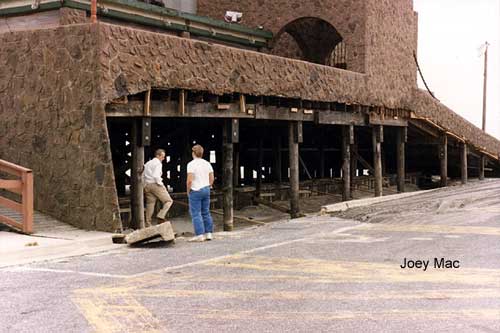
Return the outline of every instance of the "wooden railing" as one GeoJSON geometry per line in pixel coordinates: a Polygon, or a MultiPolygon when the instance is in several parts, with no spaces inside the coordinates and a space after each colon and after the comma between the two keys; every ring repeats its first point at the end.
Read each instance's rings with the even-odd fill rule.
{"type": "Polygon", "coordinates": [[[18,178],[13,180],[7,179],[0,179],[0,189],[2,189],[17,194],[21,196],[21,201],[20,203],[4,197],[0,196],[0,207],[4,207],[12,210],[22,215],[22,221],[17,221],[10,217],[0,215],[0,222],[8,225],[24,233],[29,234],[33,233],[33,177],[32,170],[24,168],[8,162],[0,160],[0,172],[18,178]]]}

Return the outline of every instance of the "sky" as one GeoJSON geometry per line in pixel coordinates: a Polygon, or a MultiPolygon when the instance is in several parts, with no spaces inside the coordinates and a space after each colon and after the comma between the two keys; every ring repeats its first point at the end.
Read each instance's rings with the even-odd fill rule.
{"type": "MultiPolygon", "coordinates": [[[[418,58],[425,79],[430,89],[440,101],[477,126],[482,127],[484,57],[480,55],[479,49],[487,40],[490,44],[488,55],[487,117],[486,132],[500,139],[500,7],[500,0],[414,0],[414,9],[419,13],[419,35],[418,58]]],[[[423,83],[419,79],[419,86],[425,89],[423,83]]]]}

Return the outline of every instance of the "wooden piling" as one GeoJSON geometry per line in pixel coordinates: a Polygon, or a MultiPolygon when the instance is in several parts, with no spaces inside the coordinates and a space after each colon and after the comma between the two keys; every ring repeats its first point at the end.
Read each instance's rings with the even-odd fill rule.
{"type": "Polygon", "coordinates": [[[258,148],[257,155],[258,153],[257,160],[257,168],[256,172],[257,174],[256,185],[255,198],[259,198],[261,193],[262,187],[262,183],[263,153],[263,139],[261,135],[258,139],[258,148]]]}
{"type": "Polygon", "coordinates": [[[406,133],[406,128],[402,127],[397,129],[397,138],[396,142],[397,146],[397,188],[398,192],[405,192],[405,153],[406,133]]]}
{"type": "Polygon", "coordinates": [[[281,184],[282,180],[282,166],[281,141],[281,137],[280,135],[276,135],[273,139],[273,147],[272,145],[273,153],[273,177],[276,184],[281,184]]]}
{"type": "Polygon", "coordinates": [[[289,122],[289,156],[290,178],[290,214],[293,219],[299,217],[300,208],[299,207],[299,145],[297,136],[298,128],[297,130],[298,124],[297,122],[289,122]]]}
{"type": "Polygon", "coordinates": [[[447,152],[448,152],[447,146],[448,142],[447,136],[446,134],[442,134],[440,140],[439,148],[439,152],[441,180],[441,187],[447,187],[448,169],[448,156],[447,152]]]}
{"type": "Polygon", "coordinates": [[[343,189],[342,193],[343,197],[343,201],[347,201],[351,199],[351,173],[350,169],[351,163],[350,158],[351,160],[350,144],[351,142],[350,137],[349,126],[342,126],[342,154],[343,162],[342,167],[343,185],[343,189]]]}
{"type": "Polygon", "coordinates": [[[234,145],[233,143],[233,157],[234,155],[233,162],[233,168],[234,166],[233,173],[233,187],[238,187],[240,183],[240,153],[239,144],[234,145]]]}
{"type": "Polygon", "coordinates": [[[233,144],[231,139],[230,124],[230,120],[226,120],[223,126],[223,231],[232,231],[234,223],[233,198],[233,181],[234,183],[233,174],[233,153],[234,149],[233,144]]]}
{"type": "Polygon", "coordinates": [[[143,191],[144,185],[142,174],[145,160],[144,150],[144,146],[140,145],[141,141],[139,137],[141,135],[140,130],[140,125],[137,119],[133,119],[132,122],[131,140],[132,148],[132,155],[131,157],[132,161],[131,174],[131,201],[132,227],[136,229],[141,229],[145,227],[144,206],[144,195],[143,191]]]}
{"type": "Polygon", "coordinates": [[[460,143],[460,148],[461,168],[461,178],[462,184],[466,184],[468,180],[467,167],[468,169],[467,162],[467,147],[466,143],[460,143]]]}
{"type": "Polygon", "coordinates": [[[350,168],[351,176],[351,197],[353,194],[354,189],[355,191],[355,181],[357,176],[356,176],[358,165],[358,161],[356,157],[358,150],[358,146],[357,144],[353,144],[352,146],[351,144],[351,161],[350,159],[351,164],[350,168]]]}
{"type": "Polygon", "coordinates": [[[320,136],[319,157],[319,178],[321,178],[321,179],[325,178],[325,143],[326,139],[325,130],[322,126],[319,130],[320,132],[320,136]]]}
{"type": "Polygon", "coordinates": [[[377,125],[372,127],[372,136],[374,168],[375,186],[375,196],[378,197],[383,195],[382,187],[382,172],[381,149],[381,144],[383,140],[383,129],[381,125],[377,125]]]}
{"type": "Polygon", "coordinates": [[[485,172],[486,158],[482,153],[479,159],[479,180],[484,180],[485,178],[485,172]]]}

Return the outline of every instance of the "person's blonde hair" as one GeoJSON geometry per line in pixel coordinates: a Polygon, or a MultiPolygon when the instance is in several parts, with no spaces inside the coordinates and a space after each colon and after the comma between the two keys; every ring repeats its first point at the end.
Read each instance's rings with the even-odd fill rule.
{"type": "Polygon", "coordinates": [[[166,151],[163,149],[157,149],[155,152],[155,157],[159,157],[161,154],[165,154],[166,156],[166,151]]]}
{"type": "Polygon", "coordinates": [[[203,147],[200,145],[198,144],[192,147],[192,151],[195,155],[198,158],[202,158],[204,151],[203,147]]]}

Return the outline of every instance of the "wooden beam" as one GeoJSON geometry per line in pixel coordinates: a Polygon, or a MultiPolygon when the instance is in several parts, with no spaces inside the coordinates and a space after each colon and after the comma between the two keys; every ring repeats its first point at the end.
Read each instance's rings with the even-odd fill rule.
{"type": "Polygon", "coordinates": [[[4,223],[15,228],[19,230],[23,230],[23,224],[9,217],[0,215],[0,223],[4,223]]]}
{"type": "Polygon", "coordinates": [[[22,194],[22,181],[20,180],[6,180],[0,179],[0,189],[4,189],[11,192],[19,194],[22,194]]]}
{"type": "Polygon", "coordinates": [[[436,138],[440,138],[441,137],[441,133],[436,129],[432,127],[428,126],[426,122],[424,123],[418,120],[412,120],[408,122],[410,123],[408,124],[414,127],[422,132],[423,132],[436,138]]]}
{"type": "Polygon", "coordinates": [[[34,213],[34,193],[33,184],[34,180],[32,171],[28,171],[30,172],[23,173],[22,178],[23,185],[22,194],[22,207],[23,221],[23,225],[22,232],[29,234],[33,233],[34,213]]]}
{"type": "Polygon", "coordinates": [[[399,127],[404,127],[408,126],[408,120],[396,117],[394,117],[386,118],[378,114],[370,113],[369,116],[369,124],[372,125],[394,126],[399,127]]]}
{"type": "Polygon", "coordinates": [[[307,166],[304,161],[300,155],[300,150],[299,152],[299,161],[307,175],[310,181],[311,179],[312,181],[312,176],[307,167],[307,166]]]}
{"type": "Polygon", "coordinates": [[[309,114],[302,112],[296,111],[298,112],[291,112],[290,108],[274,106],[258,105],[256,108],[256,114],[255,118],[265,120],[273,120],[296,121],[301,121],[314,122],[314,114],[309,114]]]}
{"type": "Polygon", "coordinates": [[[353,113],[334,111],[317,111],[316,114],[316,118],[315,120],[317,124],[338,125],[351,125],[362,126],[366,125],[365,116],[364,114],[357,113],[353,113]]]}
{"type": "Polygon", "coordinates": [[[20,213],[22,213],[23,209],[22,204],[6,198],[0,197],[0,206],[2,206],[20,213]]]}
{"type": "Polygon", "coordinates": [[[150,108],[151,102],[151,89],[147,90],[149,91],[146,91],[144,103],[144,116],[149,117],[151,116],[151,112],[150,108]]]}
{"type": "Polygon", "coordinates": [[[178,112],[180,114],[178,115],[184,116],[185,114],[186,95],[185,90],[181,89],[179,92],[178,112]]]}
{"type": "Polygon", "coordinates": [[[245,95],[241,94],[240,95],[240,100],[239,98],[240,108],[240,112],[242,113],[246,113],[246,100],[245,95]]]}
{"type": "Polygon", "coordinates": [[[352,152],[356,160],[360,162],[364,168],[368,169],[372,174],[375,174],[375,170],[372,165],[368,162],[358,153],[357,148],[356,151],[352,150],[352,152]]]}
{"type": "MultiPolygon", "coordinates": [[[[226,104],[228,108],[219,110],[216,103],[184,103],[184,107],[182,107],[182,103],[175,101],[162,101],[152,100],[150,108],[152,117],[175,117],[198,118],[255,118],[255,115],[240,112],[239,103],[226,104]]],[[[143,116],[143,102],[139,101],[133,101],[127,104],[108,104],[106,107],[106,115],[109,117],[136,117],[143,116]]]]}

